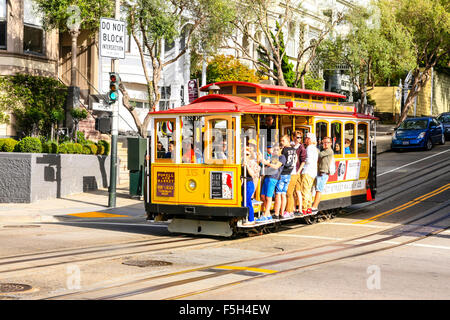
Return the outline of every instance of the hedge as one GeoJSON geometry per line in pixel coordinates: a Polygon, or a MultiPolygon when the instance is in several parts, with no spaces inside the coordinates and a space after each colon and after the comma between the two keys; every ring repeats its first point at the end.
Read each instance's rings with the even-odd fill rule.
{"type": "Polygon", "coordinates": [[[42,152],[42,145],[40,139],[35,137],[26,137],[21,140],[15,145],[14,150],[15,152],[32,153],[38,153],[42,152]]]}
{"type": "Polygon", "coordinates": [[[18,142],[17,140],[10,138],[5,138],[7,139],[3,139],[3,143],[1,145],[1,149],[0,151],[7,152],[13,152],[15,147],[18,142]]]}
{"type": "Polygon", "coordinates": [[[16,152],[41,153],[39,152],[58,154],[56,153],[65,154],[77,154],[108,155],[110,150],[110,143],[105,140],[101,140],[96,143],[90,140],[84,140],[84,143],[64,142],[58,145],[56,141],[45,141],[45,139],[32,137],[26,137],[19,141],[11,138],[0,138],[0,151],[7,152],[16,152]]]}

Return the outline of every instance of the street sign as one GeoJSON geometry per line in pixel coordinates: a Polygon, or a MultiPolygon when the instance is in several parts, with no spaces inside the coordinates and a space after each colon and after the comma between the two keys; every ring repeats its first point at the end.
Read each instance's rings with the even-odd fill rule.
{"type": "Polygon", "coordinates": [[[109,57],[115,59],[125,59],[125,52],[126,30],[125,22],[118,20],[107,18],[101,18],[100,23],[100,37],[99,41],[100,45],[100,56],[105,57],[109,57]]]}

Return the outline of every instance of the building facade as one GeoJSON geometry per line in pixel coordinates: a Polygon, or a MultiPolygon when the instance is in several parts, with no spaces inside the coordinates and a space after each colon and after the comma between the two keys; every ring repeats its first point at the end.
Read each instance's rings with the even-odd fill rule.
{"type": "MultiPolygon", "coordinates": [[[[43,29],[41,19],[38,13],[34,11],[32,0],[0,0],[0,76],[11,75],[18,73],[23,73],[58,78],[59,36],[57,32],[53,31],[47,32],[43,29]]],[[[10,124],[0,124],[0,137],[12,137],[16,136],[16,132],[14,128],[14,119],[12,116],[10,124]]]]}

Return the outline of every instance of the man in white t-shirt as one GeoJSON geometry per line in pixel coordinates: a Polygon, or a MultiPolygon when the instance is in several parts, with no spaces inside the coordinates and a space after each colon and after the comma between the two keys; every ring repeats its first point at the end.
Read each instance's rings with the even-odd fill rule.
{"type": "Polygon", "coordinates": [[[312,133],[307,133],[305,140],[306,148],[306,155],[305,164],[301,173],[301,185],[300,189],[302,197],[302,212],[304,216],[312,212],[311,208],[312,202],[312,188],[315,178],[317,174],[318,150],[316,146],[317,143],[315,135],[312,133]]]}

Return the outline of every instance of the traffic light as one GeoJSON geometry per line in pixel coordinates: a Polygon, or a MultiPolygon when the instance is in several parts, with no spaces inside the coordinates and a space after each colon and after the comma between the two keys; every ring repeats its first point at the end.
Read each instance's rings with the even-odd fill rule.
{"type": "Polygon", "coordinates": [[[108,96],[109,100],[108,103],[111,104],[115,103],[118,100],[119,96],[119,89],[120,79],[119,74],[114,72],[110,72],[110,90],[108,96]]]}

